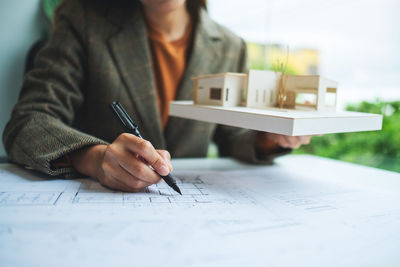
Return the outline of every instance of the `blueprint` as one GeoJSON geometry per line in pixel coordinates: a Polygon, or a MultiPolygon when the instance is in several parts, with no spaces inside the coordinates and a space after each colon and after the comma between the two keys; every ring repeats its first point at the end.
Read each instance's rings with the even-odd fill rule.
{"type": "Polygon", "coordinates": [[[281,166],[256,167],[249,169],[225,171],[177,171],[173,173],[184,195],[178,195],[163,182],[153,185],[138,193],[129,193],[114,191],[104,187],[94,180],[85,178],[70,180],[53,178],[9,164],[3,164],[0,170],[0,266],[71,266],[79,262],[81,266],[132,266],[132,262],[144,266],[252,266],[364,266],[370,264],[378,266],[400,266],[400,195],[397,187],[380,188],[355,182],[350,179],[334,179],[334,175],[323,176],[298,172],[281,166]]]}

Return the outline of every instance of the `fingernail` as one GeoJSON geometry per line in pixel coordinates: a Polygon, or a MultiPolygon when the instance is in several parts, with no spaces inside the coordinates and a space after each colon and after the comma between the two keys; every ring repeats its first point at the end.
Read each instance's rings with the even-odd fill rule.
{"type": "Polygon", "coordinates": [[[160,174],[165,175],[167,175],[169,172],[169,170],[167,166],[166,165],[162,165],[159,170],[160,170],[160,174]]]}

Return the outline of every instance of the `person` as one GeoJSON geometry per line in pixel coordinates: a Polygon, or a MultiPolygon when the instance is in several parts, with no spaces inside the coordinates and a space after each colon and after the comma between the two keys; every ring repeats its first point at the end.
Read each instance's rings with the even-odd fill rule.
{"type": "Polygon", "coordinates": [[[133,192],[160,181],[159,176],[149,168],[149,164],[162,176],[172,171],[170,157],[205,157],[211,139],[217,144],[221,156],[230,156],[249,162],[262,164],[269,163],[274,157],[287,153],[292,149],[309,142],[310,136],[292,137],[248,130],[191,120],[168,117],[168,103],[172,100],[188,100],[193,98],[191,77],[206,74],[226,72],[247,72],[246,46],[243,40],[210,19],[206,11],[206,0],[117,0],[113,1],[85,0],[66,0],[58,7],[54,30],[43,48],[36,57],[34,67],[26,74],[19,98],[3,134],[3,141],[10,160],[51,175],[60,175],[68,178],[84,175],[96,178],[104,185],[114,189],[133,192]],[[121,134],[121,128],[107,106],[113,101],[119,101],[134,118],[146,140],[142,140],[131,134],[121,134]]]}

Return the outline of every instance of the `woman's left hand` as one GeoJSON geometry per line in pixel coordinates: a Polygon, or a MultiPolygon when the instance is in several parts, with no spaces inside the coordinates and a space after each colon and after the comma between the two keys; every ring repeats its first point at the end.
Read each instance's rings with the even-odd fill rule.
{"type": "Polygon", "coordinates": [[[272,141],[281,147],[294,149],[298,148],[302,145],[307,144],[309,144],[310,140],[312,136],[306,135],[308,136],[290,136],[284,135],[265,132],[260,132],[257,138],[261,138],[261,139],[272,141]]]}

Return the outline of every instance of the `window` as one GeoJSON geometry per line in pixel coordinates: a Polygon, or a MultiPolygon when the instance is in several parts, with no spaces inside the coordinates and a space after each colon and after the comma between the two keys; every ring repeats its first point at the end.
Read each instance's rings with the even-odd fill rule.
{"type": "Polygon", "coordinates": [[[315,93],[311,93],[302,92],[298,93],[297,92],[295,102],[296,106],[316,106],[317,104],[317,96],[315,93]]]}
{"type": "Polygon", "coordinates": [[[270,93],[270,103],[272,104],[274,101],[275,97],[274,90],[271,90],[270,93]]]}
{"type": "Polygon", "coordinates": [[[264,88],[263,93],[263,103],[266,103],[266,91],[264,88]]]}
{"type": "Polygon", "coordinates": [[[220,88],[210,88],[210,96],[209,98],[213,100],[221,100],[222,94],[222,89],[220,88]]]}
{"type": "Polygon", "coordinates": [[[325,97],[325,105],[328,106],[335,107],[336,105],[336,95],[337,97],[336,90],[337,92],[336,88],[327,88],[326,94],[325,97]]]}

